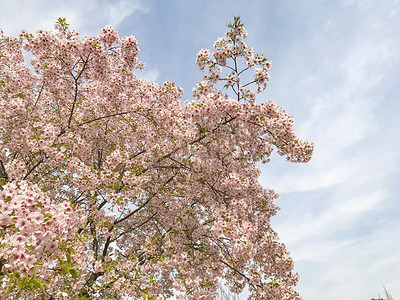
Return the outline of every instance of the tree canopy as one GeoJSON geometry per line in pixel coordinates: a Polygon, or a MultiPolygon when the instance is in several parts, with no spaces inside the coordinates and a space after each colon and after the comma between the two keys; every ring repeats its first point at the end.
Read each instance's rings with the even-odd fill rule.
{"type": "Polygon", "coordinates": [[[308,162],[313,150],[313,143],[298,139],[293,130],[293,118],[273,102],[256,101],[256,95],[267,87],[271,62],[245,44],[247,33],[239,18],[235,17],[226,34],[215,42],[213,51],[201,49],[195,62],[205,74],[193,92],[194,100],[182,102],[183,89],[174,83],[166,82],[160,86],[136,76],[136,70],[144,68],[144,64],[138,61],[138,41],[132,36],[120,38],[112,26],[105,26],[97,36],[83,36],[71,29],[64,19],[58,19],[55,31],[40,30],[34,34],[22,32],[19,37],[8,37],[0,30],[0,274],[0,295],[14,299],[116,299],[125,295],[137,299],[161,299],[186,295],[190,299],[215,299],[219,278],[234,292],[239,293],[248,285],[251,299],[300,299],[294,288],[299,276],[293,272],[293,262],[286,248],[270,225],[270,219],[279,209],[273,202],[279,195],[260,184],[257,162],[267,163],[273,149],[292,162],[308,162]],[[30,64],[26,64],[23,50],[32,54],[30,64]]]}

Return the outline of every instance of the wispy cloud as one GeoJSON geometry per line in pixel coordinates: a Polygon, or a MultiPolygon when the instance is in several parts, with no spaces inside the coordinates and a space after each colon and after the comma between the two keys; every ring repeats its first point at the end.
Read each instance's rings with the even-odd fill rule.
{"type": "MultiPolygon", "coordinates": [[[[304,33],[303,38],[309,43],[318,40],[319,44],[312,45],[319,51],[312,51],[310,56],[302,57],[305,63],[298,66],[313,66],[312,71],[291,84],[297,87],[302,85],[308,87],[306,99],[308,111],[300,111],[306,117],[296,124],[299,137],[306,137],[316,142],[315,155],[308,165],[289,165],[279,158],[262,168],[262,182],[264,186],[273,188],[282,194],[277,203],[283,208],[272,221],[283,242],[287,245],[292,254],[301,277],[298,288],[305,299],[368,299],[382,295],[382,285],[386,286],[394,297],[400,294],[399,280],[400,262],[396,245],[400,244],[398,193],[398,181],[400,162],[398,131],[400,124],[398,116],[400,109],[397,84],[400,77],[400,52],[399,27],[395,20],[399,12],[390,0],[378,8],[370,1],[347,1],[343,12],[346,16],[326,14],[326,26],[321,29],[304,33]]],[[[290,65],[296,71],[296,65],[290,65]]]]}
{"type": "Polygon", "coordinates": [[[103,7],[102,12],[106,17],[103,19],[108,19],[110,24],[116,27],[121,23],[129,16],[136,11],[142,9],[141,5],[140,0],[133,1],[129,0],[123,1],[103,1],[105,2],[103,7]]]}
{"type": "Polygon", "coordinates": [[[297,257],[296,266],[300,269],[307,267],[309,276],[303,276],[298,287],[301,291],[304,299],[368,299],[378,296],[384,284],[393,295],[398,295],[400,291],[398,283],[392,275],[400,273],[400,262],[397,249],[398,241],[392,237],[400,235],[399,225],[397,221],[397,224],[382,224],[375,232],[354,237],[349,237],[335,240],[330,237],[322,237],[314,238],[312,243],[301,243],[292,254],[297,257]],[[312,274],[319,277],[317,286],[315,283],[316,279],[312,274]]]}
{"type": "Polygon", "coordinates": [[[24,0],[19,1],[5,1],[1,4],[2,14],[0,21],[0,28],[2,28],[10,35],[16,35],[23,29],[34,31],[38,29],[53,29],[55,21],[60,17],[65,17],[72,27],[85,34],[96,34],[98,30],[107,25],[111,25],[117,27],[129,16],[138,11],[146,12],[145,4],[144,6],[140,0],[119,0],[113,1],[109,0],[63,1],[58,0],[49,2],[45,0],[32,1],[24,0]],[[18,12],[18,16],[16,19],[16,12],[18,12]]]}
{"type": "MultiPolygon", "coordinates": [[[[350,180],[354,183],[363,180],[368,181],[371,177],[369,173],[377,171],[371,169],[364,162],[368,160],[363,153],[363,147],[373,149],[373,143],[368,143],[367,140],[375,141],[378,136],[384,134],[389,134],[388,128],[382,128],[379,112],[379,107],[383,105],[383,97],[376,91],[382,88],[393,62],[397,60],[400,55],[399,42],[393,38],[379,39],[367,36],[360,36],[357,41],[352,41],[352,48],[344,50],[337,54],[341,59],[338,65],[333,66],[328,62],[322,64],[324,68],[330,64],[330,68],[320,70],[320,74],[329,73],[340,73],[340,80],[333,82],[328,86],[321,85],[317,78],[306,77],[304,82],[313,82],[314,89],[308,97],[309,105],[309,112],[304,112],[309,117],[302,122],[298,129],[299,136],[310,137],[316,144],[315,155],[307,167],[293,167],[281,177],[272,172],[266,172],[262,179],[266,185],[274,187],[281,192],[305,191],[333,186],[350,180]],[[360,153],[355,154],[354,149],[360,153]]],[[[387,161],[387,157],[377,157],[373,160],[377,160],[387,161]]],[[[277,162],[276,167],[282,168],[282,163],[277,162]]],[[[393,153],[389,156],[400,156],[400,153],[393,153]]],[[[330,60],[331,56],[324,59],[330,60]]]]}
{"type": "Polygon", "coordinates": [[[159,76],[159,71],[156,69],[151,69],[145,68],[141,73],[140,71],[136,73],[138,77],[146,80],[150,82],[158,82],[159,76]]]}
{"type": "MultiPolygon", "coordinates": [[[[337,200],[338,193],[334,194],[329,198],[323,200],[324,202],[323,208],[319,210],[317,209],[312,210],[304,206],[296,207],[290,213],[293,218],[286,218],[278,224],[280,234],[285,237],[282,239],[289,245],[295,245],[307,241],[308,245],[312,245],[314,238],[323,236],[326,237],[332,237],[347,230],[359,222],[364,218],[372,211],[377,211],[379,206],[383,207],[382,203],[385,199],[387,195],[380,191],[371,192],[369,191],[363,194],[352,196],[350,192],[342,193],[340,201],[337,200]]],[[[328,255],[322,251],[320,255],[328,255]]]]}

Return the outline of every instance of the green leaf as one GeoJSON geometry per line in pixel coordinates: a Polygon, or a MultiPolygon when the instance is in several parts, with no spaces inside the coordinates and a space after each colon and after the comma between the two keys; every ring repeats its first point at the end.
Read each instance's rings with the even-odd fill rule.
{"type": "Polygon", "coordinates": [[[70,269],[69,272],[72,277],[76,280],[79,276],[79,275],[76,269],[70,269]]]}
{"type": "Polygon", "coordinates": [[[16,97],[24,99],[25,98],[25,94],[21,93],[18,93],[13,96],[16,97]]]}

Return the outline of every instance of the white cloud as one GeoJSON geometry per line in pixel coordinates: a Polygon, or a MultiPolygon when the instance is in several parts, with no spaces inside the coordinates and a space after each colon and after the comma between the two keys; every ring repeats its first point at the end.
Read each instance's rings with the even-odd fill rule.
{"type": "Polygon", "coordinates": [[[304,120],[296,130],[299,137],[307,137],[315,142],[315,152],[311,161],[306,167],[287,167],[281,162],[273,162],[262,169],[271,168],[277,172],[263,172],[261,180],[264,185],[275,188],[281,193],[309,191],[336,185],[350,181],[357,184],[365,183],[375,176],[376,170],[371,168],[370,164],[375,164],[376,160],[380,160],[381,166],[392,168],[388,158],[395,159],[400,157],[400,153],[391,153],[386,156],[375,157],[372,163],[365,163],[370,160],[368,150],[374,151],[375,144],[378,136],[383,134],[389,136],[390,129],[383,132],[381,116],[377,114],[378,108],[382,105],[383,97],[377,91],[394,61],[398,60],[399,52],[398,43],[389,38],[383,40],[370,37],[366,39],[360,36],[360,41],[354,43],[353,48],[337,55],[344,57],[337,66],[330,66],[331,69],[321,70],[321,74],[332,72],[340,72],[341,78],[336,82],[332,82],[331,86],[321,86],[317,78],[313,77],[304,78],[305,82],[312,82],[316,94],[308,96],[309,112],[304,112],[309,117],[304,120]],[[375,141],[369,144],[366,140],[375,141]]]}
{"type": "Polygon", "coordinates": [[[338,237],[334,240],[330,237],[325,238],[321,236],[304,242],[296,247],[292,252],[300,272],[305,265],[310,269],[301,277],[298,289],[305,299],[371,299],[383,291],[384,284],[393,296],[400,294],[400,288],[393,274],[400,273],[400,258],[397,250],[399,241],[395,238],[400,234],[398,223],[385,225],[372,232],[359,237],[348,238],[338,237]],[[316,279],[313,275],[318,274],[318,284],[316,285],[316,279]]]}
{"type": "Polygon", "coordinates": [[[398,11],[385,2],[384,8],[372,9],[372,2],[352,1],[355,7],[347,7],[345,11],[361,10],[354,15],[349,14],[342,18],[336,15],[324,30],[337,30],[328,44],[319,44],[318,51],[312,52],[312,58],[305,56],[304,61],[318,61],[319,65],[300,81],[310,89],[307,95],[308,111],[300,112],[307,117],[296,123],[296,132],[300,138],[306,137],[316,143],[314,157],[307,165],[289,165],[281,159],[275,159],[262,168],[262,185],[273,188],[282,195],[277,202],[283,209],[272,221],[274,228],[291,253],[300,276],[299,290],[304,299],[369,299],[383,295],[383,284],[396,300],[400,293],[400,259],[397,246],[400,242],[400,225],[398,221],[398,180],[400,163],[399,120],[397,115],[400,110],[397,87],[399,75],[400,53],[399,26],[393,20],[398,11]],[[340,33],[338,29],[345,30],[344,24],[349,26],[348,31],[340,33]],[[332,56],[331,48],[338,49],[332,56]],[[350,15],[356,22],[349,22],[350,15]]]}
{"type": "Polygon", "coordinates": [[[108,17],[109,23],[115,25],[113,26],[118,26],[124,19],[130,15],[135,11],[140,9],[142,7],[141,6],[139,1],[120,1],[116,3],[115,2],[107,3],[104,8],[103,13],[108,14],[108,17]]]}
{"type": "Polygon", "coordinates": [[[64,1],[54,1],[42,0],[34,1],[22,0],[20,1],[5,1],[1,5],[2,13],[2,17],[0,21],[0,28],[3,28],[8,35],[17,35],[23,29],[30,31],[35,31],[38,29],[53,29],[55,21],[60,17],[65,17],[72,28],[77,30],[84,34],[97,34],[99,30],[106,25],[110,25],[117,27],[128,17],[138,11],[147,12],[140,0],[118,0],[114,1],[106,0],[97,1],[93,0],[79,1],[80,0],[64,1]]]}
{"type": "Polygon", "coordinates": [[[146,68],[142,71],[137,71],[136,74],[138,77],[146,80],[150,82],[157,82],[157,81],[159,77],[159,71],[156,69],[148,69],[146,68]]]}
{"type": "MultiPolygon", "coordinates": [[[[289,212],[285,219],[278,220],[276,227],[282,239],[285,243],[294,247],[306,241],[311,241],[315,238],[327,237],[331,237],[344,232],[367,217],[372,211],[376,212],[384,207],[383,202],[386,199],[387,195],[381,191],[369,192],[360,195],[350,196],[347,192],[342,195],[335,193],[330,198],[322,200],[324,204],[323,208],[319,210],[305,207],[300,205],[292,208],[291,212],[289,212]],[[342,197],[337,199],[338,195],[342,197]]],[[[327,252],[321,255],[328,255],[327,252]]]]}

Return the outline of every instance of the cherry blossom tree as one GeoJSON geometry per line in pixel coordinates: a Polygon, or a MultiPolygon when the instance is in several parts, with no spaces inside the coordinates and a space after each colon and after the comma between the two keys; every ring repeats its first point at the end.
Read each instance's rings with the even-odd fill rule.
{"type": "Polygon", "coordinates": [[[132,36],[120,38],[112,26],[107,26],[96,36],[83,36],[69,27],[64,18],[58,20],[55,31],[39,30],[35,35],[22,31],[19,37],[8,37],[0,30],[0,259],[1,297],[12,299],[117,299],[125,296],[137,299],[165,299],[172,296],[193,299],[215,299],[219,280],[223,280],[232,292],[239,293],[247,286],[251,294],[249,299],[301,299],[294,289],[299,276],[293,272],[293,262],[286,248],[270,225],[270,219],[279,209],[272,201],[279,196],[274,191],[260,186],[258,162],[266,163],[274,149],[290,162],[308,162],[313,150],[313,144],[295,137],[292,117],[273,102],[256,102],[256,93],[261,93],[267,86],[271,62],[245,45],[246,32],[238,17],[228,27],[226,35],[215,42],[214,51],[200,50],[196,60],[199,68],[206,73],[193,92],[194,100],[182,102],[183,89],[170,81],[160,85],[136,77],[136,70],[145,67],[137,58],[139,51],[137,40],[132,36]],[[23,50],[31,54],[30,65],[25,63],[23,50]]]}

